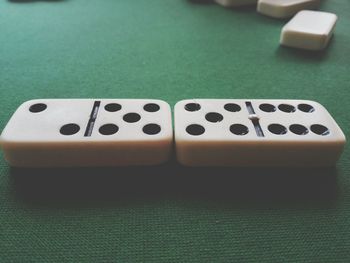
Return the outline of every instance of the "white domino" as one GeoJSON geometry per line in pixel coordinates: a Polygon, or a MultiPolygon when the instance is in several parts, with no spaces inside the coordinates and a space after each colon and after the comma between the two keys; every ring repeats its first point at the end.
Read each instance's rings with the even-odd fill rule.
{"type": "Polygon", "coordinates": [[[170,106],[166,102],[158,100],[116,99],[41,99],[26,102],[19,107],[12,117],[3,131],[0,139],[5,158],[11,166],[22,167],[48,167],[101,166],[152,165],[162,163],[169,158],[173,142],[172,123],[170,106]]]}
{"type": "Polygon", "coordinates": [[[280,42],[281,44],[286,46],[304,49],[313,50],[321,50],[325,48],[328,44],[333,34],[337,19],[336,15],[331,13],[316,11],[308,11],[304,10],[296,14],[283,28],[281,33],[280,42]]]}
{"type": "Polygon", "coordinates": [[[298,12],[302,10],[309,9],[316,9],[318,8],[320,4],[320,0],[260,0],[258,1],[257,10],[258,12],[265,15],[277,18],[286,18],[290,17],[294,15],[298,12]]]}
{"type": "Polygon", "coordinates": [[[257,2],[257,0],[215,0],[216,2],[217,3],[223,6],[227,7],[231,7],[240,6],[256,4],[257,2]]]}
{"type": "Polygon", "coordinates": [[[175,107],[175,138],[177,159],[181,164],[189,166],[272,166],[309,167],[334,166],[341,154],[345,143],[345,136],[335,121],[323,106],[316,102],[300,100],[264,100],[208,99],[193,99],[178,102],[175,107]]]}

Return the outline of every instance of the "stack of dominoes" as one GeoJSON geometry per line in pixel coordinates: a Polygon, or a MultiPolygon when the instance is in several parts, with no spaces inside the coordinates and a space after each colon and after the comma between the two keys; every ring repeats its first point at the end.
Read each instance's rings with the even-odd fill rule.
{"type": "Polygon", "coordinates": [[[317,102],[300,100],[203,99],[182,100],[176,104],[174,110],[174,137],[171,110],[167,103],[159,100],[121,99],[43,99],[28,101],[21,105],[14,114],[3,131],[0,140],[4,155],[9,164],[16,167],[62,167],[155,165],[168,161],[175,141],[177,159],[181,164],[189,166],[262,166],[309,167],[334,166],[341,155],[345,144],[345,136],[335,121],[325,108],[317,102]]]}
{"type": "Polygon", "coordinates": [[[215,0],[217,3],[226,7],[232,7],[257,4],[257,12],[270,17],[282,19],[293,17],[282,29],[280,39],[280,43],[285,46],[310,50],[321,50],[326,48],[333,34],[337,19],[336,15],[331,13],[318,11],[310,11],[318,8],[320,4],[320,0],[215,0]]]}

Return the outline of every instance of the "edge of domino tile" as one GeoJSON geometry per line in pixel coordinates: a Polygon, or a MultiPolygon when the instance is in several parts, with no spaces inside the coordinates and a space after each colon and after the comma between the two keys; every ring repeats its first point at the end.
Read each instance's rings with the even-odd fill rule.
{"type": "Polygon", "coordinates": [[[113,138],[106,141],[102,141],[93,139],[88,141],[81,139],[65,142],[52,140],[46,141],[26,141],[28,140],[17,141],[16,138],[8,141],[4,140],[4,133],[6,126],[0,137],[0,145],[4,153],[4,159],[13,167],[33,167],[37,168],[42,167],[97,167],[104,166],[108,167],[121,166],[157,165],[165,162],[170,158],[173,147],[173,131],[171,123],[172,118],[170,105],[166,102],[162,100],[152,99],[115,99],[111,98],[103,99],[98,98],[80,99],[66,99],[37,99],[26,101],[19,106],[12,116],[9,121],[10,122],[18,110],[25,111],[26,108],[37,103],[49,103],[49,101],[84,101],[93,102],[97,100],[103,101],[109,103],[123,103],[123,101],[141,101],[145,103],[137,106],[142,109],[144,104],[151,103],[157,103],[161,108],[164,104],[166,123],[169,119],[169,125],[166,129],[166,133],[159,138],[152,140],[131,140],[127,141],[123,140],[115,141],[115,145],[113,138]],[[146,159],[138,157],[134,160],[123,154],[120,156],[120,149],[134,149],[140,146],[144,149],[149,152],[146,159]],[[83,150],[82,156],[76,156],[76,150],[83,150]],[[33,158],[31,153],[34,148],[36,152],[33,158]],[[60,158],[67,155],[68,161],[60,158]],[[51,147],[55,147],[52,154],[50,151],[51,147]],[[115,160],[121,156],[121,160],[115,161],[115,160]],[[50,150],[47,156],[46,150],[50,150]]]}
{"type": "MultiPolygon", "coordinates": [[[[23,108],[27,108],[29,111],[29,107],[34,104],[43,103],[53,101],[89,101],[102,100],[100,101],[106,100],[113,101],[113,100],[122,102],[123,101],[146,101],[150,103],[156,103],[163,104],[166,108],[170,115],[170,119],[172,122],[172,111],[171,107],[169,103],[163,100],[157,99],[140,99],[120,98],[122,99],[116,98],[63,98],[53,99],[47,98],[49,99],[43,98],[45,99],[33,99],[25,101],[18,106],[11,116],[7,122],[0,135],[0,149],[5,150],[7,147],[8,143],[16,147],[17,143],[16,143],[12,140],[8,140],[4,135],[6,135],[8,122],[9,124],[15,116],[17,112],[21,111],[23,108]]],[[[17,144],[25,144],[29,145],[33,144],[37,144],[38,142],[27,142],[21,142],[17,144]]],[[[173,138],[173,130],[169,137],[169,138],[173,138]]],[[[85,143],[85,141],[79,141],[79,143],[85,143]]],[[[44,141],[39,143],[48,143],[44,141]]],[[[168,140],[165,137],[164,141],[168,140]]],[[[88,142],[93,143],[93,140],[88,142]]],[[[108,141],[104,142],[108,144],[108,141]]],[[[57,144],[61,144],[58,141],[57,144]]],[[[104,143],[103,141],[99,143],[104,143]]]]}
{"type": "Polygon", "coordinates": [[[274,18],[283,19],[288,18],[293,16],[300,11],[305,10],[315,10],[319,8],[321,1],[319,0],[314,0],[310,1],[308,0],[304,1],[307,3],[303,3],[301,0],[300,3],[293,3],[283,2],[277,3],[273,1],[275,0],[259,0],[258,3],[257,8],[257,12],[263,15],[269,16],[274,18]]]}
{"type": "Polygon", "coordinates": [[[295,48],[310,50],[315,51],[319,51],[325,49],[328,45],[330,41],[333,36],[338,18],[336,14],[328,12],[311,10],[303,10],[298,12],[295,16],[284,25],[281,31],[280,40],[280,44],[284,46],[295,48]],[[295,21],[304,13],[311,13],[320,15],[329,16],[333,20],[328,29],[329,34],[324,33],[310,32],[292,29],[290,29],[295,21]],[[313,40],[305,42],[303,43],[308,43],[308,45],[300,45],[300,41],[295,41],[295,35],[299,35],[307,37],[313,36],[313,40]]]}
{"type": "MultiPolygon", "coordinates": [[[[268,167],[272,166],[281,167],[331,167],[335,166],[337,161],[343,152],[346,141],[345,135],[332,116],[324,106],[318,102],[310,100],[286,99],[200,99],[196,98],[179,101],[175,106],[175,114],[174,118],[175,124],[175,150],[178,162],[183,165],[191,167],[204,166],[217,166],[232,167],[230,166],[243,167],[251,166],[258,167],[268,167]],[[317,155],[320,150],[324,147],[332,146],[332,150],[336,156],[332,160],[328,160],[317,163],[307,161],[305,162],[299,158],[300,163],[295,163],[281,159],[281,163],[277,163],[272,164],[268,157],[261,161],[247,163],[246,161],[233,161],[228,157],[223,156],[228,152],[219,150],[220,147],[226,145],[226,149],[231,149],[233,155],[244,156],[242,160],[247,160],[248,155],[251,156],[250,152],[255,146],[258,140],[244,140],[240,141],[234,140],[229,145],[223,140],[215,140],[203,141],[203,139],[194,140],[183,133],[180,129],[176,129],[179,118],[183,113],[183,107],[188,103],[200,103],[205,111],[199,114],[203,116],[212,109],[209,104],[211,100],[216,102],[213,107],[218,108],[217,102],[223,101],[229,103],[236,103],[240,105],[246,101],[250,101],[254,103],[264,102],[273,104],[274,100],[278,103],[291,103],[296,102],[300,104],[306,103],[321,110],[325,115],[327,122],[332,123],[333,129],[337,129],[334,140],[324,140],[320,149],[318,146],[320,141],[293,141],[293,146],[305,148],[313,146],[313,153],[317,155]],[[205,154],[205,149],[207,147],[215,152],[214,161],[209,161],[210,155],[205,154]],[[248,146],[249,150],[239,152],[233,149],[241,145],[244,147],[248,146]],[[181,114],[176,116],[177,111],[181,114]],[[216,159],[219,155],[219,161],[216,159]],[[217,148],[218,143],[220,144],[217,148]]],[[[259,140],[259,145],[265,147],[272,147],[280,152],[283,150],[283,142],[279,147],[280,141],[272,142],[268,139],[266,140],[259,140]]],[[[253,160],[257,155],[253,154],[253,160]]],[[[319,160],[324,160],[324,157],[319,160]]],[[[202,125],[203,122],[198,123],[202,125]]],[[[183,127],[181,123],[181,128],[183,127]]]]}
{"type": "MultiPolygon", "coordinates": [[[[273,102],[271,101],[282,102],[296,102],[300,103],[313,104],[322,109],[323,109],[338,130],[339,132],[339,136],[341,137],[337,142],[341,145],[345,146],[345,145],[347,141],[346,137],[343,131],[336,121],[327,109],[327,108],[320,103],[316,101],[311,100],[293,99],[241,99],[233,98],[226,99],[218,98],[220,99],[206,98],[194,98],[192,99],[187,99],[178,101],[174,106],[174,132],[175,142],[176,144],[176,139],[179,135],[176,128],[176,114],[177,108],[178,108],[182,105],[187,102],[190,103],[198,103],[198,101],[208,101],[208,102],[212,100],[219,101],[237,100],[244,101],[259,101],[264,102],[268,101],[273,102]]],[[[304,142],[306,141],[302,142],[300,143],[306,143],[304,142]]]]}

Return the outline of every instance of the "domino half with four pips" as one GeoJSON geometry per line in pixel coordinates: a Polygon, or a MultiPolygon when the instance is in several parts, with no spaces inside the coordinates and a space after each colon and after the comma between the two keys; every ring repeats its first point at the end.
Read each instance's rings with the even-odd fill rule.
{"type": "Polygon", "coordinates": [[[118,99],[41,99],[26,102],[19,107],[10,120],[1,135],[1,144],[5,158],[11,166],[24,167],[56,167],[85,166],[117,166],[140,165],[153,165],[161,163],[168,159],[172,149],[173,139],[171,111],[170,107],[166,102],[158,100],[118,99]]]}
{"type": "Polygon", "coordinates": [[[181,164],[189,166],[285,166],[307,167],[333,166],[341,155],[345,142],[345,136],[337,124],[325,108],[318,103],[312,101],[296,100],[261,100],[211,99],[192,99],[178,102],[175,106],[174,116],[175,120],[175,137],[177,158],[181,164]]]}

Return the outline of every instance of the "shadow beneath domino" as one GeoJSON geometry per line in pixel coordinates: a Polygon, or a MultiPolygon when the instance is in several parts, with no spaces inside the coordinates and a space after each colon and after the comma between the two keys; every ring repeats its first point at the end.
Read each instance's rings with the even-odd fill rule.
{"type": "Polygon", "coordinates": [[[306,50],[290,47],[280,45],[276,50],[275,53],[276,56],[284,60],[296,61],[300,62],[300,60],[307,62],[313,63],[317,62],[321,62],[325,60],[329,57],[329,54],[333,48],[335,43],[335,37],[333,36],[328,45],[324,50],[315,51],[313,50],[306,50]]]}
{"type": "Polygon", "coordinates": [[[245,5],[241,6],[225,7],[223,8],[225,8],[236,13],[241,13],[243,14],[248,13],[252,13],[256,14],[256,5],[247,5],[243,6],[245,5]]]}
{"type": "Polygon", "coordinates": [[[68,0],[8,0],[9,2],[14,3],[27,3],[42,2],[64,2],[68,0]]]}
{"type": "Polygon", "coordinates": [[[77,168],[35,169],[11,168],[10,172],[15,195],[15,199],[27,205],[40,206],[51,208],[64,207],[62,208],[92,207],[128,205],[138,203],[144,203],[168,201],[180,202],[185,205],[192,204],[217,207],[222,206],[233,208],[277,208],[330,208],[334,206],[337,200],[337,172],[336,168],[309,169],[239,168],[189,168],[178,165],[175,160],[160,166],[118,168],[77,168]]]}
{"type": "Polygon", "coordinates": [[[209,5],[215,4],[214,0],[185,0],[188,2],[194,4],[211,4],[209,5]]]}
{"type": "MultiPolygon", "coordinates": [[[[252,4],[251,5],[247,5],[235,6],[231,7],[221,6],[223,8],[227,10],[231,10],[235,12],[240,13],[256,12],[256,5],[252,4]]],[[[192,4],[211,5],[221,5],[217,3],[213,0],[185,0],[188,2],[192,4]]]]}

